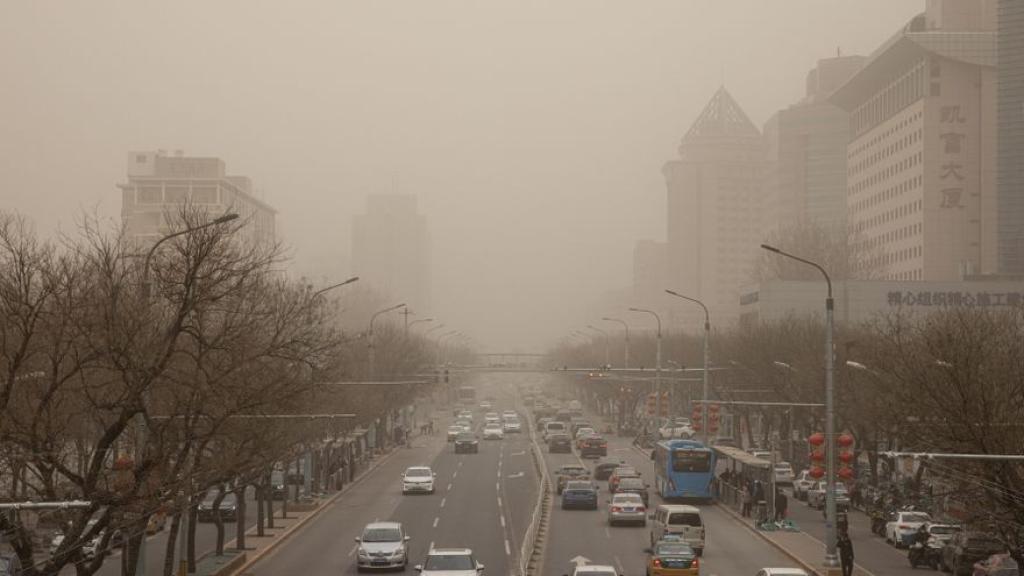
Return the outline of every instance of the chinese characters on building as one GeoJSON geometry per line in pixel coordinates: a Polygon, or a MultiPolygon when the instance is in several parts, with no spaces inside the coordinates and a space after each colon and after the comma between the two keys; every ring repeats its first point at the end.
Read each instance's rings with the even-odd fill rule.
{"type": "Polygon", "coordinates": [[[933,291],[898,291],[888,292],[887,299],[889,306],[903,306],[944,307],[948,306],[979,307],[1020,306],[1024,300],[1024,293],[1018,292],[999,293],[995,292],[933,291]]]}
{"type": "Polygon", "coordinates": [[[964,196],[962,152],[966,135],[959,131],[965,121],[960,105],[949,105],[940,107],[940,118],[941,130],[939,135],[942,141],[943,162],[941,164],[939,177],[941,189],[941,196],[940,207],[949,209],[965,207],[962,202],[964,196]]]}

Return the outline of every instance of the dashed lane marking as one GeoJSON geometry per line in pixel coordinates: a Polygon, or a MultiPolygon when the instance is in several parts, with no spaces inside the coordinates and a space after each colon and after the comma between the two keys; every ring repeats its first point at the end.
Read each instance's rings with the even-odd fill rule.
{"type": "Polygon", "coordinates": [[[439,521],[439,517],[435,517],[433,524],[433,528],[437,528],[439,521]]]}
{"type": "Polygon", "coordinates": [[[499,508],[503,507],[502,497],[501,499],[500,495],[497,499],[498,505],[499,508]]]}
{"type": "Polygon", "coordinates": [[[606,537],[606,538],[611,539],[611,536],[610,531],[608,527],[605,527],[604,530],[606,537]]]}
{"type": "Polygon", "coordinates": [[[358,548],[358,544],[354,546],[353,547],[348,554],[349,558],[350,557],[356,552],[358,548]]]}
{"type": "Polygon", "coordinates": [[[620,574],[623,574],[625,571],[623,567],[622,563],[619,557],[618,556],[614,556],[614,558],[615,564],[620,574]]]}
{"type": "Polygon", "coordinates": [[[453,479],[457,477],[458,472],[457,469],[454,473],[453,471],[453,475],[452,477],[453,479]]]}
{"type": "Polygon", "coordinates": [[[500,522],[502,527],[505,528],[506,526],[506,521],[504,515],[500,516],[500,522]]]}
{"type": "MultiPolygon", "coordinates": [[[[508,539],[504,539],[504,543],[506,555],[510,556],[511,554],[511,549],[510,544],[508,539]]],[[[621,569],[620,567],[620,571],[621,573],[621,569]]]]}
{"type": "Polygon", "coordinates": [[[444,498],[442,498],[440,505],[441,508],[444,508],[446,503],[446,497],[444,498]]]}

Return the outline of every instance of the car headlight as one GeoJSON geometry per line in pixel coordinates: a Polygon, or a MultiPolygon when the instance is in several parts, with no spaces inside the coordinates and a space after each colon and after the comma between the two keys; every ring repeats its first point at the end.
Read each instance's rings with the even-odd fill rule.
{"type": "Polygon", "coordinates": [[[359,557],[369,557],[369,554],[367,550],[363,548],[359,548],[357,553],[359,557]]]}

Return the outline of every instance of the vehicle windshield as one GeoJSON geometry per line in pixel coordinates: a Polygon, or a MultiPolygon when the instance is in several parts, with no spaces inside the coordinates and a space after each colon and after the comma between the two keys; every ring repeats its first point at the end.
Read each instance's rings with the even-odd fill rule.
{"type": "Polygon", "coordinates": [[[636,494],[616,494],[612,502],[615,505],[642,505],[642,500],[640,496],[636,494]]]}
{"type": "Polygon", "coordinates": [[[372,528],[365,531],[362,538],[362,542],[396,542],[402,540],[401,531],[396,528],[372,528]]]}
{"type": "Polygon", "coordinates": [[[954,534],[960,531],[960,528],[956,526],[940,525],[932,526],[928,529],[932,534],[945,535],[954,534]]]}
{"type": "Polygon", "coordinates": [[[642,480],[638,478],[623,478],[619,484],[619,489],[628,489],[645,488],[642,480]]]}
{"type": "Polygon", "coordinates": [[[431,477],[433,472],[428,468],[410,468],[405,475],[408,477],[431,477]]]}
{"type": "Polygon", "coordinates": [[[615,475],[620,477],[624,477],[637,476],[639,475],[636,469],[628,467],[618,467],[615,471],[615,475]]]}
{"type": "MultiPolygon", "coordinates": [[[[221,501],[220,504],[221,507],[233,505],[235,504],[235,497],[233,493],[227,493],[221,501]]],[[[218,495],[218,493],[213,493],[207,495],[204,499],[203,504],[208,506],[212,506],[214,502],[218,495]]]]}
{"type": "Polygon", "coordinates": [[[669,515],[668,522],[669,525],[678,525],[698,527],[702,525],[700,514],[691,512],[677,512],[669,515]]]}
{"type": "Polygon", "coordinates": [[[426,570],[443,571],[466,570],[475,570],[476,568],[471,556],[466,554],[432,554],[428,556],[424,568],[426,570]]]}
{"type": "Polygon", "coordinates": [[[658,555],[664,556],[669,555],[685,555],[690,556],[694,555],[693,549],[688,545],[681,543],[667,543],[665,544],[660,544],[656,547],[655,552],[658,555]]]}
{"type": "Polygon", "coordinates": [[[466,432],[462,432],[457,436],[457,440],[475,440],[475,436],[471,433],[466,432]]]}
{"type": "Polygon", "coordinates": [[[917,513],[911,513],[907,514],[903,514],[901,522],[920,523],[928,522],[930,518],[927,514],[917,513]]]}
{"type": "Polygon", "coordinates": [[[672,470],[676,472],[702,473],[710,471],[711,456],[709,451],[705,450],[675,450],[673,453],[672,470]]]}

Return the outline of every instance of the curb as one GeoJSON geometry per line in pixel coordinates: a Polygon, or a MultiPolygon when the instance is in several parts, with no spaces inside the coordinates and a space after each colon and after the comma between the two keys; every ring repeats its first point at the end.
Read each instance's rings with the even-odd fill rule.
{"type": "Polygon", "coordinates": [[[280,534],[264,548],[258,551],[245,561],[245,563],[232,570],[225,572],[223,576],[229,576],[240,573],[249,568],[289,539],[291,535],[321,513],[352,488],[360,483],[379,467],[400,451],[396,447],[386,454],[376,459],[373,464],[357,478],[350,482],[339,491],[321,503],[318,507],[280,534]]]}
{"type": "Polygon", "coordinates": [[[762,539],[807,570],[812,574],[822,576],[821,572],[816,568],[781,544],[768,537],[747,522],[739,515],[729,507],[720,503],[715,503],[715,506],[726,512],[734,521],[742,526],[762,539]]]}

